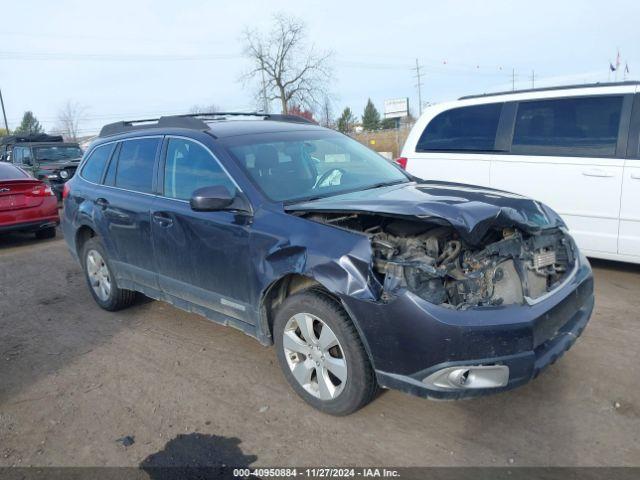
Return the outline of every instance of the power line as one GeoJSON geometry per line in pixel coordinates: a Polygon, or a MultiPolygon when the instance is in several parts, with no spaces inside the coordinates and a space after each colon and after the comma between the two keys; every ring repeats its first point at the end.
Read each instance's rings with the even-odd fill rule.
{"type": "Polygon", "coordinates": [[[244,58],[239,54],[154,54],[138,53],[128,54],[82,53],[58,52],[28,52],[2,51],[0,54],[0,59],[13,60],[64,61],[187,61],[210,60],[227,60],[244,58]]]}
{"type": "MultiPolygon", "coordinates": [[[[0,59],[22,61],[98,61],[121,62],[138,62],[149,61],[154,62],[232,60],[237,60],[246,58],[240,53],[192,54],[148,53],[93,53],[71,52],[35,52],[13,51],[0,51],[0,59]]],[[[429,61],[431,73],[453,75],[481,75],[498,76],[503,75],[502,68],[491,66],[482,68],[478,65],[473,66],[469,64],[429,61]]],[[[348,68],[383,70],[404,70],[408,67],[407,63],[387,63],[354,61],[345,57],[334,61],[337,65],[348,68]]]]}

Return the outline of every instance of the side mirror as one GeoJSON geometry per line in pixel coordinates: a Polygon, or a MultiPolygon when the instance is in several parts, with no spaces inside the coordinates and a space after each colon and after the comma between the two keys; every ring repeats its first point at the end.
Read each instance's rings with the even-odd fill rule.
{"type": "Polygon", "coordinates": [[[190,202],[191,208],[195,211],[209,211],[232,210],[247,210],[245,199],[231,193],[225,186],[218,185],[201,188],[193,192],[190,202]]]}

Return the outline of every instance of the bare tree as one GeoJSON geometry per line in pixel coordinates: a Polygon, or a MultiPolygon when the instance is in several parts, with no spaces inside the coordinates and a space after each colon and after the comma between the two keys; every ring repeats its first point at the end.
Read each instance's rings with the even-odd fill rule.
{"type": "Polygon", "coordinates": [[[63,136],[72,141],[77,141],[79,132],[79,125],[83,118],[87,108],[77,102],[70,100],[68,100],[58,113],[58,125],[56,129],[61,132],[63,136]]]}
{"type": "Polygon", "coordinates": [[[192,106],[189,111],[190,114],[199,114],[219,112],[223,110],[219,105],[213,103],[206,105],[197,104],[192,106]]]}
{"type": "Polygon", "coordinates": [[[325,127],[330,128],[334,128],[333,108],[332,104],[332,100],[329,95],[324,95],[320,109],[320,124],[325,127]]]}
{"type": "Polygon", "coordinates": [[[277,100],[281,103],[282,113],[287,113],[290,106],[294,104],[305,107],[310,110],[315,110],[326,93],[328,82],[331,77],[331,52],[317,52],[313,45],[309,46],[305,40],[305,24],[299,20],[282,14],[274,15],[274,24],[272,29],[267,35],[250,28],[244,31],[244,54],[252,63],[251,69],[243,76],[245,80],[258,79],[260,84],[259,94],[266,112],[270,101],[277,100]]]}

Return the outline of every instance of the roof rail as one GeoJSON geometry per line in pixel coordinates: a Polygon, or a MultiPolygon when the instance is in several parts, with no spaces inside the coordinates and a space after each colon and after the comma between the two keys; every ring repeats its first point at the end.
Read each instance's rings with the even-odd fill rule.
{"type": "Polygon", "coordinates": [[[610,82],[586,84],[580,84],[561,86],[544,87],[527,89],[478,94],[463,96],[458,98],[458,100],[462,100],[487,97],[521,93],[538,92],[560,90],[585,88],[619,86],[623,86],[640,85],[640,81],[623,81],[621,82],[610,82]]]}
{"type": "Polygon", "coordinates": [[[210,126],[205,122],[224,120],[228,117],[240,117],[244,116],[255,117],[260,117],[264,120],[280,121],[284,122],[313,124],[314,122],[300,116],[283,114],[271,114],[255,112],[209,112],[207,113],[201,113],[167,116],[163,116],[156,119],[146,119],[125,121],[121,121],[105,125],[100,132],[99,137],[105,137],[128,132],[136,130],[158,128],[183,128],[197,130],[207,130],[210,126]]]}

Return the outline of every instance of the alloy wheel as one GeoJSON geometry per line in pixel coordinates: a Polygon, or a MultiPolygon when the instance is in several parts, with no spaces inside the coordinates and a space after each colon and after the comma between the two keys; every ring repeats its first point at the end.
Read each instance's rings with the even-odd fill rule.
{"type": "Polygon", "coordinates": [[[340,395],[346,384],[348,376],[346,360],[338,338],[328,325],[316,316],[308,313],[298,313],[288,320],[283,333],[283,346],[287,363],[294,378],[306,391],[315,397],[325,401],[334,399],[340,395]]]}
{"type": "Polygon", "coordinates": [[[101,254],[95,250],[88,250],[86,258],[86,268],[90,283],[93,290],[100,300],[107,302],[111,293],[112,285],[109,271],[105,261],[101,254]]]}

